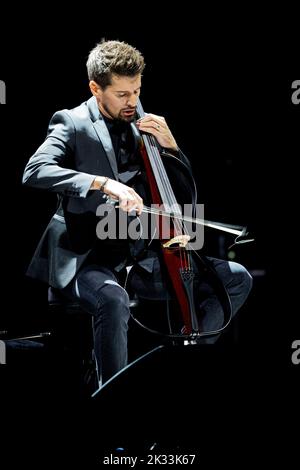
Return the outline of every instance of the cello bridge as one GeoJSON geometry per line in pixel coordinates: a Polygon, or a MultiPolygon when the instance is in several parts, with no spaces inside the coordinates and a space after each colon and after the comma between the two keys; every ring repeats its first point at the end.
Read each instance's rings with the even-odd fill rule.
{"type": "Polygon", "coordinates": [[[163,247],[166,248],[178,247],[182,247],[182,248],[186,247],[190,239],[190,236],[188,235],[179,235],[169,240],[163,244],[163,247]]]}

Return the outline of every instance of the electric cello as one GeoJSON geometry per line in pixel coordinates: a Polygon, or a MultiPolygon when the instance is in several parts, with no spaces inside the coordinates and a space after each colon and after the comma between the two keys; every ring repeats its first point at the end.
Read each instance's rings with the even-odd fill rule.
{"type": "MultiPolygon", "coordinates": [[[[187,223],[198,224],[236,235],[235,244],[253,241],[247,237],[246,227],[235,226],[206,220],[195,216],[196,210],[197,192],[195,183],[190,169],[186,163],[165,151],[161,155],[161,148],[153,135],[145,133],[140,133],[135,125],[134,130],[139,138],[140,149],[149,185],[152,202],[151,207],[144,206],[142,212],[156,215],[156,226],[161,247],[164,265],[178,303],[184,326],[179,333],[164,334],[164,336],[186,338],[191,339],[201,337],[217,335],[226,328],[230,322],[232,315],[232,311],[230,299],[226,290],[214,269],[206,258],[196,250],[191,247],[189,234],[186,227],[187,223]],[[195,267],[197,272],[202,272],[213,287],[223,308],[224,316],[223,326],[217,330],[209,331],[202,331],[199,321],[199,308],[194,297],[195,267]],[[185,178],[185,183],[190,193],[193,210],[191,216],[183,214],[180,206],[177,201],[165,166],[169,161],[176,164],[176,172],[185,178]],[[165,238],[166,233],[170,233],[170,237],[165,238]]],[[[145,116],[140,100],[137,101],[137,115],[140,119],[145,116]]],[[[151,331],[136,319],[140,325],[151,331]]]]}

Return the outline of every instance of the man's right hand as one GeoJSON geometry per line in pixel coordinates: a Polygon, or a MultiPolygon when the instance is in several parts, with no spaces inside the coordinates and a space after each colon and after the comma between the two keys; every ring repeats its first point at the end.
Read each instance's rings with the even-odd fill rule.
{"type": "MultiPolygon", "coordinates": [[[[134,189],[117,181],[112,179],[108,179],[104,187],[103,192],[108,195],[113,199],[119,200],[119,207],[123,210],[129,212],[135,210],[139,216],[142,212],[143,206],[143,201],[141,197],[134,191],[134,189]]],[[[97,176],[93,182],[90,189],[100,189],[103,183],[104,177],[97,176]]]]}

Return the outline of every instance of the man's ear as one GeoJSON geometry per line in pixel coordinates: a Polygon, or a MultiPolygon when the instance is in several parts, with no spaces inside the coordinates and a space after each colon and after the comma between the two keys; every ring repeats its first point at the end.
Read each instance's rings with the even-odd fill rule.
{"type": "Polygon", "coordinates": [[[97,97],[101,96],[102,90],[100,86],[93,80],[92,79],[89,83],[89,86],[92,93],[95,97],[97,97]]]}

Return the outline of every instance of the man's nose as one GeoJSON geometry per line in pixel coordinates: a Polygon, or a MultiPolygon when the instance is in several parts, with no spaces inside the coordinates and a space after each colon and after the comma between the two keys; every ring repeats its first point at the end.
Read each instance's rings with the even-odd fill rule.
{"type": "Polygon", "coordinates": [[[134,95],[133,95],[129,97],[127,101],[127,106],[130,107],[136,107],[138,96],[134,95]]]}

